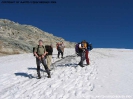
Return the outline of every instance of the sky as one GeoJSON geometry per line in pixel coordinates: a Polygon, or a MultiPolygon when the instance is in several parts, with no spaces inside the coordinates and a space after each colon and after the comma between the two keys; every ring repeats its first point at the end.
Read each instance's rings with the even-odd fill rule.
{"type": "Polygon", "coordinates": [[[0,7],[0,19],[8,19],[15,22],[22,24],[32,25],[41,29],[44,31],[51,33],[56,36],[61,37],[68,41],[75,42],[80,42],[83,40],[85,40],[92,43],[94,48],[120,48],[133,49],[133,0],[38,0],[41,1],[47,1],[49,2],[54,1],[57,3],[41,3],[35,4],[31,3],[33,1],[39,1],[37,0],[3,0],[3,1],[29,1],[30,3],[4,3],[3,4],[1,0],[0,7]]]}

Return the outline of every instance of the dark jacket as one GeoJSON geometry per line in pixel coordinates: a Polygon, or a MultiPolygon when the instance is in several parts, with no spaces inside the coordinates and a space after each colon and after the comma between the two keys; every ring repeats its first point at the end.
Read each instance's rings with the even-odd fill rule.
{"type": "Polygon", "coordinates": [[[45,47],[47,52],[49,53],[46,55],[52,55],[53,51],[53,49],[50,45],[46,45],[45,47]]]}

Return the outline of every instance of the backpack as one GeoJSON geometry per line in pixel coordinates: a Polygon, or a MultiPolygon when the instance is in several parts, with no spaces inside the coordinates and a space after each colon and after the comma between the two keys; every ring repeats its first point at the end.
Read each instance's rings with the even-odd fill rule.
{"type": "Polygon", "coordinates": [[[89,44],[90,48],[91,51],[93,49],[92,44],[89,44]]]}
{"type": "MultiPolygon", "coordinates": [[[[34,52],[36,47],[33,47],[33,55],[35,56],[34,52]]],[[[39,46],[38,44],[37,51],[38,53],[39,46]]],[[[44,48],[43,44],[42,47],[44,48]]]]}
{"type": "Polygon", "coordinates": [[[90,52],[93,48],[91,43],[87,43],[88,47],[87,45],[87,48],[90,52]]]}
{"type": "Polygon", "coordinates": [[[48,53],[48,55],[51,55],[53,52],[53,48],[49,45],[45,45],[45,48],[48,53]]]}
{"type": "Polygon", "coordinates": [[[77,43],[75,46],[75,51],[78,56],[79,56],[79,44],[81,43],[77,43]]]}

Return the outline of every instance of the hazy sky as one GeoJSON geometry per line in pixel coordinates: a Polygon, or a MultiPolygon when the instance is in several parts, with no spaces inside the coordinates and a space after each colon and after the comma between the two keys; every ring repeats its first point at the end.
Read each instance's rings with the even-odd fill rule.
{"type": "MultiPolygon", "coordinates": [[[[17,22],[21,24],[26,24],[35,26],[45,31],[53,34],[56,36],[62,37],[66,40],[75,42],[79,42],[84,39],[88,41],[88,42],[92,42],[93,46],[97,48],[124,48],[133,49],[133,0],[38,0],[41,1],[56,1],[56,3],[42,3],[36,4],[30,3],[25,4],[19,3],[20,4],[12,3],[14,4],[5,3],[7,4],[0,3],[0,18],[4,19],[8,19],[17,22]]],[[[24,0],[27,1],[39,1],[37,0],[24,0]]],[[[6,0],[9,1],[16,1],[14,0],[6,0]]],[[[25,1],[23,0],[15,0],[18,1],[25,1]]]]}

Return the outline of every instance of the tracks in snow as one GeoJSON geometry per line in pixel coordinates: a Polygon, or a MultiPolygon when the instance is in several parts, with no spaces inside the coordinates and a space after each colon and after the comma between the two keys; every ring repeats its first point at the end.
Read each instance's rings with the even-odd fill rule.
{"type": "MultiPolygon", "coordinates": [[[[92,61],[90,66],[87,66],[83,68],[79,66],[77,66],[78,58],[73,55],[72,56],[68,56],[63,59],[58,61],[53,64],[54,67],[55,65],[55,70],[51,71],[53,72],[52,78],[50,79],[39,79],[41,80],[35,79],[30,79],[27,77],[23,77],[12,75],[6,75],[3,77],[1,77],[1,81],[3,81],[2,83],[5,85],[0,92],[0,99],[70,99],[81,98],[85,98],[89,99],[88,94],[89,94],[94,90],[95,86],[93,83],[93,80],[96,79],[97,71],[97,69],[94,62],[92,61]]],[[[35,72],[31,72],[33,73],[34,76],[35,74],[35,72]]],[[[25,71],[28,72],[30,71],[25,71]]]]}

